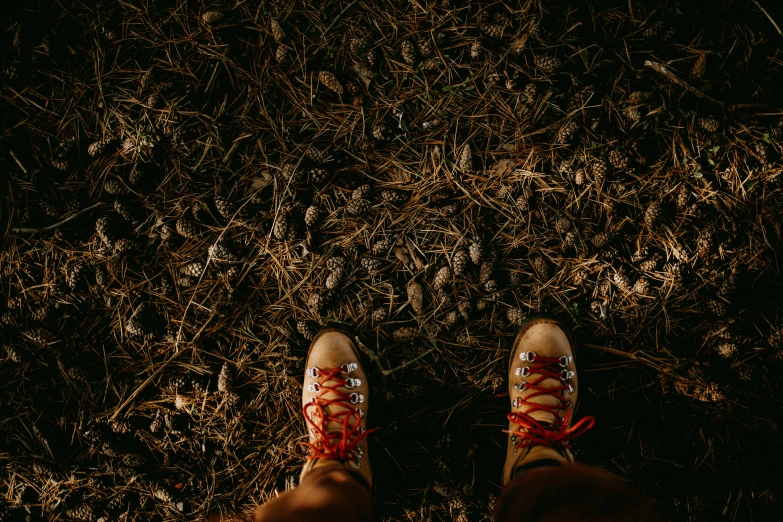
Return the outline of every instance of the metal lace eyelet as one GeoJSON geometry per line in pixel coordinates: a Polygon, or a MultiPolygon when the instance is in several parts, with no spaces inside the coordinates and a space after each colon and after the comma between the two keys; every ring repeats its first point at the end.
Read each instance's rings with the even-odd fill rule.
{"type": "Polygon", "coordinates": [[[360,434],[364,433],[366,430],[367,429],[363,427],[359,427],[358,432],[360,434]]]}
{"type": "Polygon", "coordinates": [[[574,371],[563,369],[560,374],[560,378],[563,382],[575,376],[574,371]]]}
{"type": "Polygon", "coordinates": [[[317,367],[314,367],[307,370],[307,376],[314,378],[318,376],[318,372],[321,370],[317,367]]]}
{"type": "Polygon", "coordinates": [[[530,368],[526,366],[522,367],[519,367],[515,369],[515,375],[519,376],[526,377],[530,376],[530,368]]]}
{"type": "Polygon", "coordinates": [[[358,368],[358,364],[354,362],[348,362],[350,363],[345,363],[341,365],[341,369],[343,373],[349,373],[356,370],[358,368]]]}
{"type": "Polygon", "coordinates": [[[359,386],[363,383],[360,379],[356,378],[348,378],[346,381],[346,386],[344,386],[348,389],[351,389],[359,386]]]}
{"type": "Polygon", "coordinates": [[[313,383],[313,384],[308,385],[308,392],[315,393],[319,391],[320,387],[321,386],[317,383],[313,383]]]}
{"type": "Polygon", "coordinates": [[[350,396],[350,402],[353,404],[363,403],[365,398],[364,399],[364,395],[353,392],[350,396]]]}
{"type": "Polygon", "coordinates": [[[519,397],[516,397],[512,402],[512,407],[515,408],[519,407],[522,405],[523,399],[519,397]]]}
{"type": "Polygon", "coordinates": [[[533,362],[535,357],[536,357],[536,353],[532,351],[530,351],[526,352],[520,353],[520,359],[524,361],[531,362],[533,362]]]}
{"type": "Polygon", "coordinates": [[[565,367],[572,362],[572,357],[570,356],[565,356],[565,355],[560,357],[560,365],[561,367],[565,367]]]}
{"type": "Polygon", "coordinates": [[[574,393],[574,389],[573,385],[569,383],[568,385],[567,392],[570,394],[574,393]]]}
{"type": "Polygon", "coordinates": [[[365,414],[364,411],[359,409],[359,414],[360,418],[363,418],[365,414]]]}
{"type": "Polygon", "coordinates": [[[310,428],[309,431],[309,435],[311,439],[315,438],[316,436],[314,428],[310,428]]]}
{"type": "Polygon", "coordinates": [[[526,383],[524,382],[520,383],[518,383],[514,385],[514,389],[521,392],[525,390],[526,386],[526,383]]]}

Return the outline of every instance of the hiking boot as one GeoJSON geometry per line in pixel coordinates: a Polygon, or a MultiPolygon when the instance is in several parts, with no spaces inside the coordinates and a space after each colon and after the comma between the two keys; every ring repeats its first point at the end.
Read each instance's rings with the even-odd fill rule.
{"type": "Polygon", "coordinates": [[[512,411],[508,416],[509,424],[507,457],[503,472],[503,485],[513,479],[516,471],[542,465],[574,463],[570,448],[570,440],[583,434],[595,424],[595,418],[585,417],[572,426],[571,422],[578,396],[578,386],[571,334],[558,320],[544,316],[536,316],[524,323],[513,344],[509,370],[509,390],[512,411]]]}
{"type": "Polygon", "coordinates": [[[310,449],[302,473],[302,477],[317,466],[343,466],[355,473],[360,473],[371,488],[372,478],[369,462],[366,435],[375,430],[366,430],[369,388],[353,336],[344,331],[336,329],[324,329],[315,336],[309,350],[303,387],[302,404],[310,441],[305,443],[310,449]]]}

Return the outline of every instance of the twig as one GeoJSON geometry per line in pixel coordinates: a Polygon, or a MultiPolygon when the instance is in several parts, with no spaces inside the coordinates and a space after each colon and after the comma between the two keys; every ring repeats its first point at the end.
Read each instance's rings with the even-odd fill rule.
{"type": "Polygon", "coordinates": [[[703,99],[708,102],[718,106],[725,111],[732,112],[742,109],[750,109],[763,108],[768,109],[771,107],[764,104],[748,103],[728,104],[709,95],[698,89],[680,78],[670,69],[666,66],[660,63],[646,60],[644,64],[645,66],[666,77],[676,84],[691,92],[698,97],[703,99]]]}
{"type": "Polygon", "coordinates": [[[54,224],[40,228],[35,228],[15,227],[11,228],[11,232],[19,234],[26,233],[34,233],[43,232],[55,229],[85,213],[99,207],[104,205],[103,201],[74,213],[60,221],[54,224]]]}
{"type": "Polygon", "coordinates": [[[769,20],[780,35],[783,36],[783,31],[781,28],[772,17],[768,11],[760,4],[758,0],[753,0],[756,5],[769,20]]]}
{"type": "Polygon", "coordinates": [[[11,156],[21,169],[25,175],[28,173],[27,169],[21,161],[16,155],[13,150],[9,150],[9,152],[11,156]]]}
{"type": "Polygon", "coordinates": [[[380,358],[371,350],[365,345],[361,341],[357,336],[354,336],[354,340],[361,351],[370,359],[377,364],[383,376],[385,377],[395,372],[404,368],[426,356],[434,351],[435,347],[429,349],[416,357],[405,362],[396,367],[390,369],[386,369],[380,358]]]}

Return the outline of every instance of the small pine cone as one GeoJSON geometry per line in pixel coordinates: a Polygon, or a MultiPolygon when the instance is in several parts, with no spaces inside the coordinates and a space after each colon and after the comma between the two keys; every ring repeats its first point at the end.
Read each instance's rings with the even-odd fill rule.
{"type": "Polygon", "coordinates": [[[579,126],[577,122],[573,120],[569,120],[562,126],[558,130],[557,135],[557,139],[558,143],[563,144],[567,143],[575,136],[579,129],[579,126]]]}
{"type": "Polygon", "coordinates": [[[474,40],[471,44],[469,49],[470,55],[472,59],[476,60],[480,58],[482,53],[482,48],[480,40],[474,40]]]}
{"type": "Polygon", "coordinates": [[[488,23],[486,24],[482,24],[481,29],[489,38],[499,39],[502,38],[505,28],[503,24],[488,23]]]}
{"type": "Polygon", "coordinates": [[[197,236],[201,233],[201,229],[199,225],[195,222],[187,218],[181,218],[177,220],[175,225],[176,231],[182,236],[186,238],[192,238],[197,236]]]}
{"type": "Polygon", "coordinates": [[[630,165],[630,158],[626,153],[619,149],[615,149],[610,152],[609,157],[609,161],[613,167],[619,171],[624,171],[628,169],[630,165]]]}
{"type": "Polygon", "coordinates": [[[720,131],[720,123],[714,116],[710,115],[710,116],[698,118],[697,122],[700,127],[709,133],[714,133],[720,131]]]}
{"type": "Polygon", "coordinates": [[[712,230],[708,228],[701,232],[697,240],[697,255],[703,259],[708,259],[714,250],[715,248],[715,242],[712,230]]]}
{"type": "Polygon", "coordinates": [[[392,133],[388,126],[384,123],[380,122],[373,127],[372,132],[374,138],[380,141],[387,141],[392,139],[392,133]]]}
{"type": "Polygon", "coordinates": [[[115,210],[125,221],[132,222],[134,221],[132,212],[131,207],[127,204],[119,200],[115,200],[114,205],[115,210]]]}
{"type": "Polygon", "coordinates": [[[569,230],[565,235],[563,239],[563,247],[567,248],[575,246],[577,238],[576,234],[573,230],[569,230]]]}
{"type": "Polygon", "coordinates": [[[84,263],[77,263],[67,272],[67,283],[70,289],[75,291],[82,287],[87,281],[88,266],[84,263]]]}
{"type": "Polygon", "coordinates": [[[214,199],[215,206],[219,214],[226,219],[231,219],[235,215],[238,210],[238,208],[236,204],[226,196],[218,194],[214,199]]]}
{"type": "Polygon", "coordinates": [[[515,326],[519,326],[523,323],[527,316],[523,310],[517,307],[512,307],[507,310],[506,315],[508,320],[510,324],[515,326]]]}
{"type": "Polygon", "coordinates": [[[388,315],[388,309],[384,307],[380,307],[373,309],[371,317],[372,322],[377,324],[383,322],[387,319],[388,315]]]}
{"type": "Polygon", "coordinates": [[[316,168],[310,169],[309,174],[311,183],[318,184],[325,182],[330,173],[327,169],[318,167],[320,168],[316,168]]]}
{"type": "Polygon", "coordinates": [[[689,205],[690,189],[687,183],[682,183],[678,189],[676,203],[678,210],[683,211],[687,210],[689,205]]]}
{"type": "Polygon", "coordinates": [[[47,217],[52,218],[57,218],[60,214],[56,207],[47,202],[42,200],[38,202],[38,205],[42,211],[47,217]]]}
{"type": "Polygon", "coordinates": [[[146,336],[152,332],[151,327],[151,316],[146,305],[140,305],[136,310],[130,319],[126,322],[125,329],[128,335],[132,337],[141,338],[146,336]]]}
{"type": "Polygon", "coordinates": [[[645,295],[649,293],[650,289],[650,284],[649,280],[645,277],[640,277],[634,284],[633,288],[633,292],[640,295],[645,295]]]}
{"type": "Polygon", "coordinates": [[[606,246],[610,243],[611,239],[611,234],[605,231],[603,232],[596,233],[593,237],[591,241],[594,247],[598,249],[602,248],[606,246]]]}
{"type": "Polygon", "coordinates": [[[605,160],[598,158],[592,164],[592,176],[595,183],[601,184],[606,178],[609,169],[608,165],[605,160]]]}
{"type": "Polygon", "coordinates": [[[455,328],[460,322],[460,317],[457,311],[451,309],[444,317],[444,324],[446,328],[450,330],[455,328]]]}
{"type": "Polygon", "coordinates": [[[383,261],[379,259],[367,256],[360,259],[360,264],[361,268],[367,273],[370,274],[374,273],[380,270],[383,265],[383,261]]]}
{"type": "Polygon", "coordinates": [[[648,207],[645,212],[644,220],[646,225],[650,228],[652,228],[659,222],[662,215],[662,207],[659,201],[652,201],[648,207]]]}
{"type": "Polygon", "coordinates": [[[88,148],[88,155],[92,157],[98,156],[103,154],[108,147],[113,141],[111,138],[105,138],[92,143],[88,148]]]}
{"type": "Polygon", "coordinates": [[[645,27],[645,28],[642,32],[642,36],[647,39],[653,39],[658,36],[661,32],[664,26],[664,21],[658,20],[645,27]]]}
{"type": "Polygon", "coordinates": [[[435,47],[433,41],[428,38],[417,40],[418,50],[421,55],[427,58],[433,57],[435,53],[435,47]]]}
{"type": "Polygon", "coordinates": [[[218,376],[217,383],[217,388],[219,392],[230,393],[233,389],[233,380],[231,370],[228,363],[224,363],[218,376]]]}
{"type": "Polygon", "coordinates": [[[548,74],[556,72],[561,66],[561,61],[557,58],[553,56],[540,56],[535,58],[534,62],[536,66],[544,72],[548,74]]]}
{"type": "Polygon", "coordinates": [[[375,49],[369,49],[366,53],[365,58],[367,62],[367,64],[371,67],[375,67],[377,64],[378,58],[375,49]]]}
{"type": "Polygon", "coordinates": [[[215,243],[208,248],[208,252],[210,259],[214,262],[233,263],[239,261],[238,256],[231,252],[225,244],[221,243],[215,243]]]}
{"type": "Polygon", "coordinates": [[[325,287],[329,290],[333,290],[337,288],[342,282],[345,278],[345,271],[341,269],[338,269],[331,272],[327,277],[325,283],[325,287]]]}
{"type": "Polygon", "coordinates": [[[738,354],[738,348],[736,344],[732,342],[723,341],[716,344],[716,350],[721,357],[728,359],[732,358],[738,354]]]}
{"type": "Polygon", "coordinates": [[[62,171],[66,171],[70,168],[70,164],[67,160],[59,159],[53,159],[49,162],[54,169],[62,171]]]}
{"type": "Polygon", "coordinates": [[[345,208],[348,213],[355,216],[359,216],[367,214],[370,210],[371,206],[369,202],[365,199],[353,199],[348,202],[345,208]]]}
{"type": "Polygon", "coordinates": [[[275,238],[282,241],[288,239],[294,229],[290,215],[287,213],[280,213],[275,221],[273,228],[273,234],[275,238]]]}
{"type": "Polygon", "coordinates": [[[326,261],[325,266],[329,271],[336,271],[338,270],[343,271],[347,271],[348,265],[346,258],[341,256],[335,256],[330,258],[326,261]]]}
{"type": "Polygon", "coordinates": [[[415,65],[417,59],[415,46],[408,40],[404,40],[401,44],[400,50],[403,61],[409,65],[415,65]]]}
{"type": "Polygon", "coordinates": [[[543,256],[537,255],[532,259],[531,263],[534,270],[540,279],[544,280],[548,280],[551,275],[549,264],[543,256]]]}
{"type": "Polygon", "coordinates": [[[88,522],[94,520],[95,518],[93,507],[90,504],[84,503],[76,507],[65,510],[66,517],[74,520],[78,520],[88,522]]]}
{"type": "Polygon", "coordinates": [[[490,279],[483,284],[484,291],[487,293],[494,293],[498,291],[498,288],[497,281],[490,279]]]}
{"type": "Polygon", "coordinates": [[[367,42],[366,38],[362,37],[357,37],[351,39],[349,43],[349,49],[351,53],[356,55],[360,55],[366,50],[368,42],[367,42]]]}
{"type": "Polygon", "coordinates": [[[458,310],[461,315],[465,321],[469,321],[472,310],[472,301],[467,298],[461,298],[457,304],[458,310]]]}
{"type": "Polygon", "coordinates": [[[123,196],[129,194],[129,190],[117,179],[113,177],[109,177],[104,184],[104,189],[108,194],[118,196],[123,196]]]}
{"type": "Polygon", "coordinates": [[[168,296],[173,295],[175,289],[173,283],[171,279],[168,275],[164,274],[160,277],[157,289],[160,294],[164,296],[168,296]]]}
{"type": "Polygon", "coordinates": [[[338,95],[341,95],[345,92],[343,87],[335,75],[329,71],[324,71],[319,72],[319,81],[326,87],[338,95]]]}
{"type": "Polygon", "coordinates": [[[122,254],[128,254],[140,250],[142,246],[140,242],[131,238],[120,238],[114,245],[114,249],[115,253],[122,254]]]}
{"type": "Polygon", "coordinates": [[[630,278],[625,272],[625,271],[621,269],[614,272],[613,279],[614,282],[617,287],[624,291],[630,291],[632,287],[630,278]]]}
{"type": "Polygon", "coordinates": [[[197,278],[201,277],[205,270],[206,266],[203,262],[199,261],[194,261],[180,268],[180,272],[185,275],[190,277],[197,278]]]}
{"type": "Polygon", "coordinates": [[[628,120],[633,123],[639,123],[642,119],[642,113],[637,107],[631,107],[624,110],[623,113],[628,120]]]}
{"type": "Polygon", "coordinates": [[[96,222],[95,226],[97,235],[105,245],[112,247],[118,239],[116,233],[114,225],[109,217],[101,217],[96,222]]]}
{"type": "Polygon", "coordinates": [[[7,355],[9,359],[13,362],[18,364],[23,362],[25,360],[24,351],[20,347],[8,344],[4,347],[7,355]]]}
{"type": "Polygon", "coordinates": [[[210,26],[219,24],[223,21],[225,17],[223,13],[219,11],[207,11],[202,14],[201,19],[203,23],[210,26]]]}
{"type": "Polygon", "coordinates": [[[654,96],[654,93],[650,91],[634,91],[629,94],[628,99],[629,103],[634,104],[640,104],[644,103],[654,96]]]}
{"type": "Polygon", "coordinates": [[[706,71],[707,61],[707,54],[700,54],[697,59],[692,68],[690,74],[693,78],[700,79],[704,77],[706,71]]]}
{"type": "Polygon", "coordinates": [[[360,186],[352,192],[352,199],[356,200],[359,199],[368,199],[372,191],[370,184],[365,184],[360,186]]]}
{"type": "Polygon", "coordinates": [[[286,36],[284,31],[282,27],[276,18],[271,18],[270,23],[270,28],[273,39],[276,43],[281,44],[286,41],[286,36]]]}
{"type": "Polygon", "coordinates": [[[286,61],[289,52],[289,48],[285,45],[279,45],[275,52],[275,58],[276,62],[281,64],[286,61]]]}
{"type": "Polygon", "coordinates": [[[471,261],[476,265],[480,265],[483,261],[485,253],[484,245],[481,241],[474,240],[469,247],[469,253],[471,261]]]}
{"type": "Polygon", "coordinates": [[[305,225],[309,228],[313,228],[317,224],[319,217],[319,208],[315,205],[311,205],[306,210],[304,219],[305,225]]]}
{"type": "Polygon", "coordinates": [[[436,274],[433,281],[433,286],[436,290],[440,290],[444,288],[451,282],[452,278],[452,273],[450,267],[446,266],[440,268],[436,274]]]}
{"type": "Polygon", "coordinates": [[[561,235],[564,234],[570,230],[572,226],[571,220],[564,216],[558,218],[555,224],[555,229],[557,233],[561,235]]]}
{"type": "Polygon", "coordinates": [[[311,312],[319,317],[326,306],[326,299],[322,294],[318,293],[312,293],[308,299],[307,305],[311,312]]]}
{"type": "Polygon", "coordinates": [[[661,259],[660,254],[656,253],[649,258],[639,263],[639,269],[643,272],[651,272],[657,270],[659,264],[661,259]]]}
{"type": "Polygon", "coordinates": [[[292,163],[286,163],[281,166],[280,170],[280,174],[282,178],[289,182],[293,185],[297,185],[303,181],[304,177],[302,170],[298,168],[298,166],[292,163]]]}
{"type": "Polygon", "coordinates": [[[386,238],[376,242],[372,246],[371,251],[373,255],[378,256],[385,256],[391,249],[394,245],[394,240],[391,238],[386,238]]]}
{"type": "Polygon", "coordinates": [[[424,308],[423,302],[424,296],[424,292],[422,286],[418,282],[411,280],[407,285],[407,296],[412,308],[417,314],[421,314],[424,308]]]}
{"type": "Polygon", "coordinates": [[[310,340],[318,333],[312,322],[303,319],[297,320],[297,330],[305,339],[310,340]]]}
{"type": "Polygon", "coordinates": [[[494,267],[492,263],[485,261],[480,265],[479,276],[479,282],[482,284],[486,283],[490,279],[491,279],[494,267]]]}
{"type": "Polygon", "coordinates": [[[388,203],[397,204],[405,202],[407,198],[404,192],[388,189],[383,189],[380,194],[382,200],[388,203]]]}
{"type": "Polygon", "coordinates": [[[452,263],[453,271],[454,275],[458,277],[463,277],[467,269],[467,265],[469,260],[469,256],[468,252],[464,249],[458,249],[454,254],[452,259],[452,263]]]}
{"type": "Polygon", "coordinates": [[[717,317],[725,317],[728,311],[728,306],[721,300],[713,299],[709,299],[705,301],[705,305],[707,309],[717,317]]]}
{"type": "Polygon", "coordinates": [[[413,340],[417,338],[419,334],[418,330],[412,327],[401,327],[394,330],[392,334],[394,342],[399,343],[408,342],[413,340]]]}
{"type": "Polygon", "coordinates": [[[102,265],[96,265],[95,268],[95,280],[96,284],[100,287],[105,287],[108,283],[108,274],[105,267],[102,265]]]}
{"type": "Polygon", "coordinates": [[[154,490],[153,496],[158,500],[164,503],[169,504],[173,504],[175,500],[173,493],[167,488],[163,487],[160,487],[154,490]]]}
{"type": "Polygon", "coordinates": [[[457,164],[457,167],[464,172],[468,172],[472,171],[473,163],[471,147],[469,143],[465,143],[462,148],[460,152],[457,164]]]}

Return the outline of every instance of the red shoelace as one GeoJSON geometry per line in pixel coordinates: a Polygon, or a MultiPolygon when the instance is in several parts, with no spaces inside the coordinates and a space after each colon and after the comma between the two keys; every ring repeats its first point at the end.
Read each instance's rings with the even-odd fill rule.
{"type": "Polygon", "coordinates": [[[364,400],[360,394],[343,390],[353,388],[354,378],[343,378],[346,366],[338,368],[326,369],[311,368],[318,380],[315,384],[317,393],[313,400],[304,405],[303,412],[311,437],[309,442],[303,442],[311,450],[306,459],[323,459],[356,460],[361,457],[361,449],[356,447],[360,441],[378,428],[366,430],[361,427],[362,411],[355,406],[364,400]],[[342,425],[342,431],[331,429],[327,431],[326,427],[329,422],[336,422],[342,425]],[[327,415],[325,410],[331,406],[338,406],[333,414],[327,415]],[[337,396],[326,400],[325,395],[331,393],[337,396]]]}
{"type": "Polygon", "coordinates": [[[570,440],[582,435],[594,426],[596,420],[592,417],[585,417],[569,427],[573,413],[572,404],[563,395],[574,390],[567,380],[574,375],[566,369],[567,359],[559,357],[543,357],[527,351],[525,360],[530,364],[517,370],[525,372],[523,376],[537,376],[523,383],[522,391],[534,390],[523,399],[519,398],[515,399],[515,407],[524,408],[525,412],[512,412],[507,416],[510,422],[517,425],[519,429],[504,431],[517,437],[517,448],[522,448],[541,445],[555,448],[566,449],[570,448],[570,440]],[[543,395],[549,395],[557,399],[557,405],[541,405],[530,400],[543,395]],[[544,411],[549,413],[557,420],[553,422],[539,421],[529,415],[536,411],[544,411]],[[543,381],[550,378],[563,384],[557,386],[542,386],[543,381]]]}

